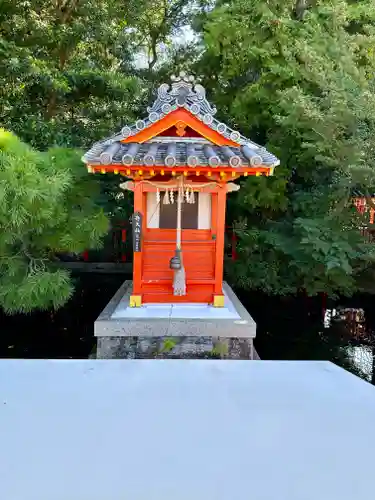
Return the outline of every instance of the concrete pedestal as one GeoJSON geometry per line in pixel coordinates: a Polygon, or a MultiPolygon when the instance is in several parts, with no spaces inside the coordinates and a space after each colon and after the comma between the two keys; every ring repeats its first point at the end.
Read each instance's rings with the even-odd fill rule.
{"type": "Polygon", "coordinates": [[[254,359],[253,340],[256,334],[256,324],[227,283],[224,283],[225,305],[222,309],[204,304],[148,304],[138,308],[129,308],[129,302],[132,286],[132,281],[125,281],[95,322],[94,329],[97,340],[97,359],[123,358],[127,359],[174,358],[212,358],[235,359],[254,359]]]}

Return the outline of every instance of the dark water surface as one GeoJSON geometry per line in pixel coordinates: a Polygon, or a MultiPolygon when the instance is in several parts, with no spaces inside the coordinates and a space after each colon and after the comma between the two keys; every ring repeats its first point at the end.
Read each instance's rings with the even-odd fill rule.
{"type": "Polygon", "coordinates": [[[41,312],[25,315],[6,316],[0,312],[0,357],[17,358],[87,358],[95,348],[96,344],[93,327],[95,320],[122,283],[127,277],[123,275],[83,273],[74,277],[76,284],[76,292],[72,298],[65,307],[55,312],[51,311],[41,312]]]}
{"type": "Polygon", "coordinates": [[[367,295],[363,295],[327,301],[321,297],[270,297],[257,293],[247,294],[237,290],[239,298],[252,315],[257,324],[257,336],[255,344],[261,359],[280,360],[329,360],[375,384],[375,373],[373,373],[373,358],[375,358],[375,313],[373,305],[375,297],[367,295]]]}
{"type": "MultiPolygon", "coordinates": [[[[367,369],[367,379],[371,380],[369,368],[359,367],[348,352],[364,353],[367,363],[371,363],[371,350],[375,319],[375,315],[372,311],[373,297],[364,296],[322,304],[322,298],[295,297],[291,298],[270,297],[257,293],[246,293],[236,289],[239,297],[257,323],[257,338],[255,344],[261,359],[330,360],[363,376],[367,369]],[[328,307],[335,318],[324,321],[323,307],[328,307]],[[359,349],[364,343],[366,351],[359,349]]],[[[56,312],[51,311],[23,315],[7,316],[0,313],[0,357],[23,358],[88,358],[96,346],[93,329],[94,321],[125,279],[131,279],[123,274],[104,274],[84,273],[76,276],[76,291],[73,297],[65,307],[56,312]]]]}

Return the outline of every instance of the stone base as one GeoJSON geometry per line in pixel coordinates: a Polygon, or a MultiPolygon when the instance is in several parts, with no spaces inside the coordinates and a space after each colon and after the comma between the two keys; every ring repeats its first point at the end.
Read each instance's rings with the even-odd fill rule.
{"type": "Polygon", "coordinates": [[[225,359],[253,359],[257,357],[252,346],[256,331],[256,324],[229,286],[225,283],[223,287],[225,298],[225,308],[217,308],[203,304],[149,304],[136,309],[129,307],[132,285],[131,281],[126,281],[111,300],[97,320],[94,327],[97,340],[97,359],[151,359],[155,358],[184,359],[214,358],[225,359]]]}
{"type": "Polygon", "coordinates": [[[211,337],[130,337],[99,337],[97,343],[97,358],[102,359],[219,359],[254,359],[253,347],[253,343],[252,339],[225,338],[215,339],[211,337]]]}

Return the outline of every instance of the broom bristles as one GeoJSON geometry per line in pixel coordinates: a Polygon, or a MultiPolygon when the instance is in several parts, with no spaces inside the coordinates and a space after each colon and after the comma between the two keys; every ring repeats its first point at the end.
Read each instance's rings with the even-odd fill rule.
{"type": "Polygon", "coordinates": [[[174,278],[173,282],[174,296],[182,296],[186,295],[186,283],[185,270],[183,266],[182,267],[174,272],[174,278]]]}
{"type": "Polygon", "coordinates": [[[186,295],[186,278],[185,271],[183,263],[182,253],[180,249],[178,249],[177,252],[180,259],[181,266],[180,269],[175,270],[174,273],[173,284],[174,296],[182,296],[186,295]]]}

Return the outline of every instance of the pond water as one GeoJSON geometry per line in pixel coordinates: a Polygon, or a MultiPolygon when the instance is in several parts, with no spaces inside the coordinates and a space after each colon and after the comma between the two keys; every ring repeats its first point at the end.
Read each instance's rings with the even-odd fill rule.
{"type": "MultiPolygon", "coordinates": [[[[261,359],[330,360],[370,381],[372,377],[373,342],[375,326],[375,315],[372,311],[373,297],[363,296],[328,303],[323,306],[321,298],[296,297],[290,298],[269,297],[258,293],[246,293],[236,289],[239,297],[257,323],[256,347],[261,359]]],[[[23,358],[64,358],[77,359],[89,357],[95,350],[96,345],[93,329],[93,323],[107,303],[124,280],[131,278],[122,274],[99,274],[89,273],[75,276],[76,286],[76,293],[65,307],[56,312],[51,311],[22,315],[8,316],[0,314],[0,357],[23,358]]]]}
{"type": "Polygon", "coordinates": [[[367,380],[375,382],[373,371],[373,355],[375,343],[375,316],[373,312],[373,296],[364,295],[324,302],[320,297],[312,298],[304,296],[291,298],[269,297],[258,293],[254,294],[246,294],[237,290],[238,295],[257,323],[257,332],[256,347],[261,359],[329,360],[349,370],[367,380]]]}
{"type": "Polygon", "coordinates": [[[93,323],[124,280],[130,278],[123,275],[83,273],[74,277],[76,284],[76,292],[70,301],[61,310],[41,312],[25,315],[6,316],[0,312],[0,357],[21,358],[87,358],[95,350],[96,344],[93,328],[93,323]]]}

